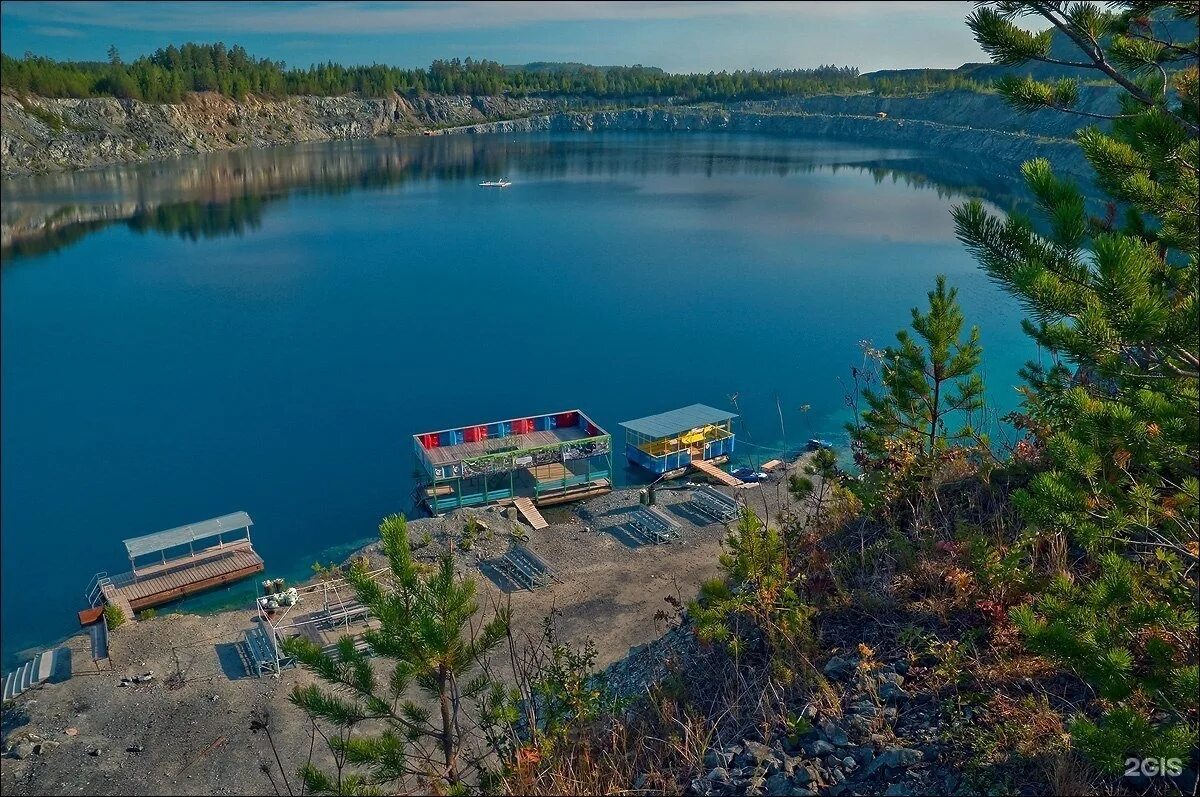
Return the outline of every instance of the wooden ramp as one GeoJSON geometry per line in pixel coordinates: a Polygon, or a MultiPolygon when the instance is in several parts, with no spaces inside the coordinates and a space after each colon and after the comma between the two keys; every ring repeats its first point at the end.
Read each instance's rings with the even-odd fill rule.
{"type": "Polygon", "coordinates": [[[513,500],[513,504],[524,517],[533,529],[536,530],[547,528],[549,524],[545,519],[537,508],[533,504],[529,498],[523,497],[518,497],[513,500]]]}
{"type": "Polygon", "coordinates": [[[693,468],[710,477],[720,483],[730,487],[739,487],[745,483],[736,477],[721,470],[710,462],[702,460],[694,460],[690,463],[693,468]]]}

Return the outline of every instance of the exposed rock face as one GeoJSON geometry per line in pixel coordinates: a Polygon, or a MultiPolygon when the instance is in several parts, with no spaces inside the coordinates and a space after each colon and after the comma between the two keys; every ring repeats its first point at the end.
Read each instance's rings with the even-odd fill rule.
{"type": "Polygon", "coordinates": [[[789,136],[868,141],[896,146],[940,150],[993,160],[1006,166],[1016,166],[1034,157],[1049,157],[1061,171],[1083,177],[1090,173],[1090,168],[1072,140],[897,117],[856,116],[818,113],[769,113],[718,108],[679,108],[675,109],[633,109],[598,112],[563,112],[520,119],[471,125],[446,131],[450,133],[474,133],[552,131],[695,131],[750,132],[789,136]]]}
{"type": "MultiPolygon", "coordinates": [[[[458,133],[629,130],[758,132],[781,135],[841,138],[964,152],[1014,165],[1037,155],[1051,155],[1064,170],[1086,175],[1086,164],[1068,137],[1087,119],[1053,111],[1022,115],[1008,107],[998,95],[958,91],[914,97],[830,96],[733,103],[727,107],[702,106],[639,107],[616,111],[579,111],[577,101],[530,98],[423,95],[412,98],[395,94],[382,98],[305,96],[274,100],[252,97],[239,102],[213,93],[193,94],[177,105],[158,105],[110,98],[74,99],[19,98],[7,92],[0,97],[0,169],[4,175],[79,169],[106,164],[153,160],[244,147],[265,147],[298,142],[412,134],[428,128],[458,133]]],[[[1087,88],[1082,95],[1082,109],[1096,112],[1113,111],[1115,92],[1087,88]]]]}
{"type": "Polygon", "coordinates": [[[418,132],[424,128],[460,125],[545,112],[556,106],[546,100],[531,98],[441,96],[365,98],[357,97],[293,97],[278,101],[252,97],[240,102],[212,93],[191,94],[180,104],[162,105],[109,98],[75,99],[19,98],[6,92],[0,99],[0,166],[4,175],[75,169],[114,163],[160,159],[242,147],[264,147],[314,140],[353,139],[418,132]]]}

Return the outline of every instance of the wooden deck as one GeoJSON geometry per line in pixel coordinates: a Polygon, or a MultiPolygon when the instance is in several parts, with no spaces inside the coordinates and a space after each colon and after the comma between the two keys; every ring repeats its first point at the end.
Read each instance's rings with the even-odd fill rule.
{"type": "Polygon", "coordinates": [[[701,460],[693,460],[690,464],[695,469],[724,485],[731,487],[737,487],[745,483],[736,477],[719,469],[714,465],[707,461],[701,460]]]}
{"type": "Polygon", "coordinates": [[[586,484],[576,485],[566,488],[567,490],[544,493],[537,498],[535,502],[537,507],[549,506],[577,501],[592,497],[609,493],[612,489],[609,480],[601,478],[586,484]]]}
{"type": "Polygon", "coordinates": [[[140,570],[141,576],[129,573],[113,578],[112,583],[103,587],[105,602],[120,606],[131,620],[133,612],[167,603],[208,589],[230,583],[264,570],[264,561],[249,545],[229,547],[215,555],[208,554],[156,567],[153,573],[146,574],[146,569],[140,570]]]}
{"type": "Polygon", "coordinates": [[[544,465],[532,466],[524,469],[537,481],[542,482],[560,482],[574,475],[566,467],[563,463],[556,462],[544,465]]]}
{"type": "Polygon", "coordinates": [[[583,430],[578,427],[565,427],[549,430],[532,432],[475,442],[465,442],[457,445],[443,446],[425,450],[425,454],[434,467],[482,456],[504,450],[525,449],[556,445],[561,443],[584,438],[583,430]]]}

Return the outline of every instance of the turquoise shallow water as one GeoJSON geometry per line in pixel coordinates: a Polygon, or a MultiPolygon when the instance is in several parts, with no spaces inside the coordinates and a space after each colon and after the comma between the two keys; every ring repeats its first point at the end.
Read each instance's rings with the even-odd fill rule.
{"type": "MultiPolygon", "coordinates": [[[[607,135],[464,137],[312,145],[4,183],[5,222],[99,217],[8,249],[0,273],[2,304],[3,653],[6,657],[69,633],[93,572],[123,569],[121,539],[244,508],[255,518],[255,542],[273,575],[295,576],[371,537],[381,515],[411,508],[412,433],[577,407],[614,433],[621,420],[696,402],[727,408],[734,393],[742,416],[740,454],[761,459],[818,434],[842,442],[844,381],[862,357],[859,341],[889,342],[942,272],[958,287],[968,320],[981,326],[989,391],[997,413],[1015,407],[1015,370],[1035,352],[1020,330],[1017,304],[989,282],[954,238],[949,209],[971,192],[1005,207],[1017,201],[1007,180],[978,164],[952,164],[932,154],[851,144],[741,136],[607,135]],[[481,189],[478,181],[503,175],[515,184],[503,191],[481,189]]],[[[248,599],[253,582],[187,604],[206,608],[248,599]]]]}

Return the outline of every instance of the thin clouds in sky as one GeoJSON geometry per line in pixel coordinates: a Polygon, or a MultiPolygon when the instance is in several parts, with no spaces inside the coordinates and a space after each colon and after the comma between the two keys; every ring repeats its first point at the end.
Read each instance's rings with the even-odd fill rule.
{"type": "Polygon", "coordinates": [[[289,2],[116,2],[54,0],[42,2],[0,2],[0,37],[9,55],[29,50],[61,59],[101,60],[112,43],[128,58],[170,43],[217,41],[243,44],[255,56],[281,58],[300,66],[325,60],[421,66],[436,58],[460,57],[491,58],[507,63],[560,59],[600,64],[648,64],[674,71],[811,67],[825,63],[850,64],[861,68],[950,67],[984,58],[963,22],[973,5],[967,0],[908,0],[848,2],[702,2],[530,1],[486,2],[390,2],[293,0],[289,2]]]}
{"type": "Polygon", "coordinates": [[[77,29],[57,26],[32,26],[30,30],[37,34],[50,37],[67,38],[80,38],[86,35],[83,31],[77,29]]]}
{"type": "MultiPolygon", "coordinates": [[[[25,2],[4,4],[4,14],[32,21],[83,26],[162,31],[205,31],[234,28],[255,33],[358,33],[369,34],[512,27],[530,24],[562,22],[624,22],[726,18],[768,18],[830,22],[861,19],[871,16],[901,16],[929,11],[944,12],[957,3],[937,2],[686,2],[435,2],[415,4],[359,2],[203,3],[175,2],[88,2],[25,2]]],[[[952,12],[961,17],[958,7],[952,12]]]]}

